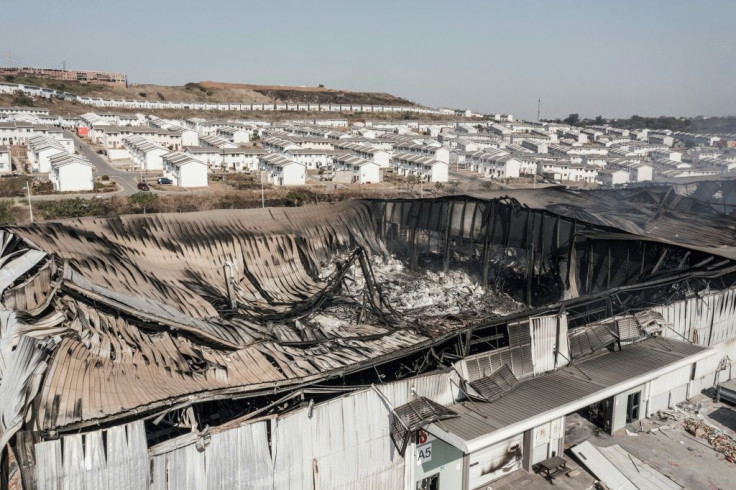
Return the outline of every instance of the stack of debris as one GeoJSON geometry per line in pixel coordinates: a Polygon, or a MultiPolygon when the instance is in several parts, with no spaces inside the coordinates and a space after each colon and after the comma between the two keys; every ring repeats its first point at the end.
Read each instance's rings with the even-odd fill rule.
{"type": "Polygon", "coordinates": [[[684,421],[684,428],[693,436],[706,439],[714,449],[723,454],[729,462],[736,463],[736,441],[716,428],[707,424],[700,419],[690,418],[684,421]]]}

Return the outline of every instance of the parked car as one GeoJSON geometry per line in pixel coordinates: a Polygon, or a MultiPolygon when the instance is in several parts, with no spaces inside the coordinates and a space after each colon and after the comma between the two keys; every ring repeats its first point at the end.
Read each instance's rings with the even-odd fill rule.
{"type": "Polygon", "coordinates": [[[141,182],[137,184],[137,188],[142,191],[150,191],[150,188],[147,183],[143,182],[141,182]]]}
{"type": "Polygon", "coordinates": [[[173,180],[169,178],[162,177],[157,179],[157,183],[160,184],[173,184],[173,180]]]}

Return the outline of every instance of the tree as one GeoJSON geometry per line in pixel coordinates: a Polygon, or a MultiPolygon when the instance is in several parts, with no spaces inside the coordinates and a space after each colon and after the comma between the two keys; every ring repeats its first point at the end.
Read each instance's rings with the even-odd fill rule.
{"type": "Polygon", "coordinates": [[[575,113],[571,113],[568,117],[563,120],[563,122],[569,125],[573,126],[578,125],[580,121],[579,114],[575,113]]]}
{"type": "Polygon", "coordinates": [[[595,121],[594,121],[596,125],[603,125],[605,121],[601,115],[598,115],[595,119],[595,121]]]}
{"type": "Polygon", "coordinates": [[[304,192],[291,191],[286,194],[285,200],[285,205],[289,207],[301,207],[308,198],[308,197],[304,192]]]}
{"type": "Polygon", "coordinates": [[[137,192],[128,197],[131,205],[137,208],[141,209],[144,214],[146,213],[148,208],[157,200],[157,196],[149,192],[137,192]]]}

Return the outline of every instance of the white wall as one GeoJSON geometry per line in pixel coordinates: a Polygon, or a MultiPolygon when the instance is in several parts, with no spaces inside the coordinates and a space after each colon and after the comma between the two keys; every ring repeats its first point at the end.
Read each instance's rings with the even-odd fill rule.
{"type": "Polygon", "coordinates": [[[283,179],[275,184],[279,185],[305,185],[305,178],[306,170],[304,166],[296,163],[282,167],[280,178],[283,179]]]}
{"type": "Polygon", "coordinates": [[[0,152],[0,174],[7,173],[11,172],[12,169],[10,153],[8,152],[0,152]]]}
{"type": "Polygon", "coordinates": [[[206,164],[189,163],[179,167],[179,178],[176,184],[181,187],[204,187],[208,186],[207,171],[208,169],[206,164]]]}
{"type": "Polygon", "coordinates": [[[92,172],[92,166],[80,163],[72,163],[58,167],[54,171],[56,183],[54,181],[55,189],[60,192],[83,191],[93,190],[94,186],[92,172]]]}

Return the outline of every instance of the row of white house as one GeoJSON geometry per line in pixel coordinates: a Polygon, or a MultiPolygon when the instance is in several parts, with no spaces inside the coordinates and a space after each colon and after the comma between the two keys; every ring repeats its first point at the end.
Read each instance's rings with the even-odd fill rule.
{"type": "Polygon", "coordinates": [[[30,85],[2,82],[0,86],[0,93],[10,93],[21,92],[34,97],[61,98],[97,107],[111,107],[141,109],[181,109],[204,110],[237,111],[286,111],[309,112],[371,112],[383,113],[388,112],[403,113],[440,114],[441,110],[417,106],[397,106],[366,104],[294,103],[268,103],[264,104],[205,102],[183,102],[142,100],[108,99],[97,97],[79,96],[75,94],[30,85]]]}
{"type": "Polygon", "coordinates": [[[25,145],[30,138],[41,135],[47,136],[58,139],[64,138],[62,129],[54,126],[35,124],[27,121],[19,120],[10,121],[0,122],[0,145],[25,145]]]}
{"type": "Polygon", "coordinates": [[[74,144],[72,140],[59,140],[46,136],[36,136],[27,141],[27,158],[31,163],[33,172],[48,173],[56,192],[90,191],[94,189],[93,166],[87,159],[74,153],[74,144]]]}
{"type": "Polygon", "coordinates": [[[196,132],[189,129],[182,128],[176,129],[164,129],[149,127],[119,126],[108,125],[93,125],[89,130],[89,139],[94,143],[102,146],[106,149],[119,149],[124,147],[123,141],[126,137],[137,135],[145,137],[160,145],[175,151],[180,150],[186,146],[195,146],[199,144],[199,136],[196,132]]]}

